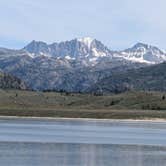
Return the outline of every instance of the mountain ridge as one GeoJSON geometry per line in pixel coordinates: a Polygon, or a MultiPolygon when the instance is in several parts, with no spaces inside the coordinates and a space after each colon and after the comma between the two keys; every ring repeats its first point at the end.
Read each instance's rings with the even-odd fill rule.
{"type": "Polygon", "coordinates": [[[141,63],[154,64],[161,63],[165,61],[166,61],[166,52],[154,46],[146,44],[140,42],[135,44],[135,45],[130,48],[120,51],[113,51],[109,49],[104,44],[97,40],[89,37],[84,37],[86,38],[78,38],[67,41],[65,41],[57,43],[48,44],[44,42],[40,41],[36,41],[34,40],[22,49],[32,54],[38,56],[42,55],[59,58],[76,59],[81,59],[83,58],[88,59],[88,57],[90,57],[89,61],[94,61],[98,59],[104,57],[113,58],[111,57],[124,59],[130,61],[141,63]]]}
{"type": "Polygon", "coordinates": [[[136,69],[128,70],[123,73],[119,72],[112,75],[101,80],[94,85],[92,85],[90,89],[88,91],[94,92],[105,93],[119,93],[127,91],[135,90],[156,91],[166,91],[166,71],[165,73],[166,67],[166,62],[163,63],[154,65],[148,67],[144,67],[136,69]]]}
{"type": "Polygon", "coordinates": [[[101,42],[95,39],[87,38],[82,38],[80,39],[73,39],[73,40],[56,43],[49,44],[39,41],[34,40],[29,44],[22,49],[18,50],[14,50],[10,49],[0,48],[0,69],[4,72],[14,75],[19,78],[26,82],[29,87],[35,90],[55,89],[59,90],[63,89],[63,90],[76,92],[81,91],[83,92],[87,89],[101,80],[115,73],[121,72],[122,73],[130,69],[135,69],[161,63],[165,61],[166,54],[161,50],[156,47],[147,45],[142,43],[139,43],[132,47],[123,51],[113,51],[109,49],[101,42]]]}

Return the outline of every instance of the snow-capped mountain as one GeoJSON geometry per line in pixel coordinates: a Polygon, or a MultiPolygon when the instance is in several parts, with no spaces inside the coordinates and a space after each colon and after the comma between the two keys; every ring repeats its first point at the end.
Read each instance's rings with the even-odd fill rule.
{"type": "Polygon", "coordinates": [[[34,89],[63,89],[69,91],[83,91],[98,81],[115,73],[123,72],[129,69],[136,69],[144,66],[161,63],[166,61],[166,55],[164,51],[162,51],[156,47],[140,43],[137,44],[131,48],[127,49],[123,51],[112,51],[98,40],[87,37],[83,38],[75,39],[58,43],[48,44],[44,42],[38,41],[33,41],[26,46],[20,50],[13,50],[4,48],[0,48],[0,70],[10,73],[20,78],[27,83],[28,86],[34,89]]]}
{"type": "Polygon", "coordinates": [[[119,53],[121,54],[117,55],[127,60],[129,60],[135,62],[143,63],[154,64],[162,63],[162,62],[166,61],[166,53],[163,51],[154,46],[149,45],[141,43],[138,43],[131,48],[125,50],[119,53]]]}
{"type": "Polygon", "coordinates": [[[89,37],[85,37],[85,38],[74,39],[70,41],[61,42],[59,43],[47,44],[43,42],[37,41],[33,41],[25,47],[24,46],[24,50],[25,50],[32,54],[34,57],[42,55],[47,56],[59,58],[65,58],[69,60],[76,60],[85,59],[90,61],[94,61],[101,57],[110,56],[112,55],[112,52],[105,46],[99,41],[95,39],[93,39],[89,37]]]}
{"type": "Polygon", "coordinates": [[[132,47],[127,49],[123,51],[112,51],[99,41],[95,39],[93,39],[89,37],[85,37],[85,38],[74,39],[70,41],[68,41],[57,43],[49,44],[39,41],[33,41],[22,49],[30,53],[32,57],[42,56],[46,56],[58,58],[65,58],[69,60],[85,60],[94,64],[98,64],[96,62],[100,61],[104,57],[111,59],[110,58],[118,59],[118,58],[134,62],[152,64],[157,64],[166,61],[166,53],[158,48],[157,47],[141,43],[138,43],[132,47]]]}

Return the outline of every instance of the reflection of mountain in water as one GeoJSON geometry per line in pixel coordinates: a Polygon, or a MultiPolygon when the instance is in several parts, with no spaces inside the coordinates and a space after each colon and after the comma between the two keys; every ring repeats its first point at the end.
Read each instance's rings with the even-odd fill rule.
{"type": "Polygon", "coordinates": [[[0,143],[0,156],[1,164],[4,166],[12,165],[13,166],[20,165],[25,166],[28,162],[28,166],[33,166],[37,165],[44,166],[53,166],[51,165],[60,166],[118,166],[164,166],[165,162],[166,151],[166,147],[148,146],[126,145],[110,145],[76,144],[65,144],[43,143],[0,143]],[[7,157],[10,153],[10,159],[7,157]]]}

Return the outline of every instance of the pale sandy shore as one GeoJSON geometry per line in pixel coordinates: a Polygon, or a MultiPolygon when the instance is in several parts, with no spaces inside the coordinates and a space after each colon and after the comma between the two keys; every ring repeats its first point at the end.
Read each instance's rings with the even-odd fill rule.
{"type": "Polygon", "coordinates": [[[87,118],[69,118],[53,117],[34,117],[18,116],[0,116],[0,120],[11,120],[18,119],[33,120],[56,120],[54,121],[59,120],[63,120],[78,121],[91,121],[106,122],[155,122],[160,123],[158,122],[165,123],[166,123],[166,119],[159,118],[155,118],[139,119],[103,119],[87,118]]]}

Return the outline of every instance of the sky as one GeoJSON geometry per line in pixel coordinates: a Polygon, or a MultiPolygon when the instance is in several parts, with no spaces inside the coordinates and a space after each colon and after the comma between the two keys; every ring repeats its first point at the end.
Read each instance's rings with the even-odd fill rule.
{"type": "Polygon", "coordinates": [[[113,50],[121,50],[130,47],[138,42],[146,43],[157,46],[163,49],[166,49],[166,0],[0,0],[0,47],[14,48],[17,49],[21,48],[33,40],[42,41],[49,43],[64,41],[84,37],[91,37],[101,41],[108,47],[113,50]]]}

